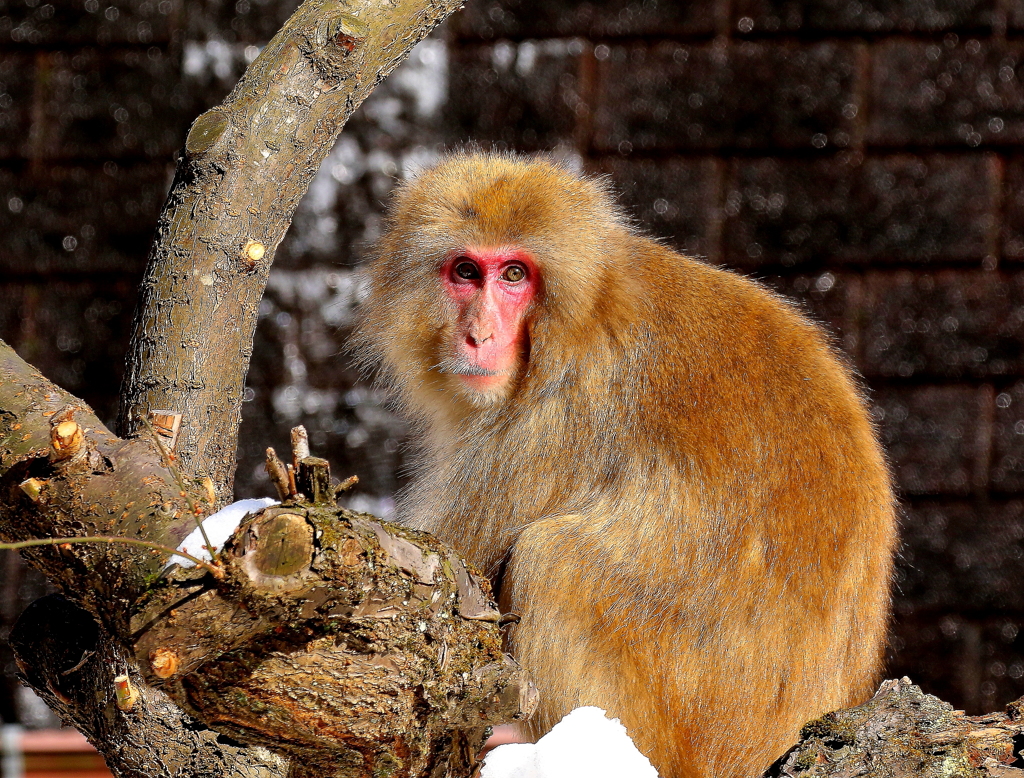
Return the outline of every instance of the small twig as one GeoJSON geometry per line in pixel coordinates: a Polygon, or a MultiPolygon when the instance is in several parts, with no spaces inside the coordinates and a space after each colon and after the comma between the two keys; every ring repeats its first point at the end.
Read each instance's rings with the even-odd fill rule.
{"type": "Polygon", "coordinates": [[[265,466],[268,474],[278,493],[280,501],[284,502],[292,496],[290,489],[287,468],[277,455],[275,451],[271,446],[266,449],[266,459],[265,466]]]}
{"type": "Polygon", "coordinates": [[[91,650],[85,650],[83,653],[79,662],[72,667],[61,672],[61,676],[67,676],[77,671],[83,667],[89,659],[91,657],[96,653],[91,650]]]}
{"type": "Polygon", "coordinates": [[[0,543],[0,550],[17,550],[25,548],[41,546],[91,542],[120,543],[145,547],[161,551],[173,556],[180,556],[207,570],[219,580],[223,578],[224,574],[223,569],[217,566],[181,550],[159,543],[136,539],[111,536],[82,536],[78,537],[49,538],[7,543],[0,543]]]}
{"type": "Polygon", "coordinates": [[[310,451],[308,433],[306,429],[302,424],[292,428],[290,435],[293,458],[293,466],[295,470],[298,470],[300,462],[304,459],[310,456],[310,451]]]}
{"type": "Polygon", "coordinates": [[[352,489],[359,483],[359,479],[357,475],[352,475],[339,483],[335,488],[335,496],[340,495],[352,489]]]}
{"type": "Polygon", "coordinates": [[[168,451],[159,434],[147,418],[140,416],[141,422],[150,433],[156,444],[164,465],[172,474],[179,488],[180,495],[187,501],[192,515],[203,538],[205,546],[210,553],[213,563],[219,562],[217,550],[210,540],[203,524],[203,519],[199,517],[202,512],[191,496],[184,482],[179,469],[175,464],[173,455],[168,451]]]}
{"type": "Polygon", "coordinates": [[[286,468],[288,483],[290,497],[294,499],[298,496],[298,490],[296,478],[296,472],[295,467],[291,464],[287,464],[286,468]]]}

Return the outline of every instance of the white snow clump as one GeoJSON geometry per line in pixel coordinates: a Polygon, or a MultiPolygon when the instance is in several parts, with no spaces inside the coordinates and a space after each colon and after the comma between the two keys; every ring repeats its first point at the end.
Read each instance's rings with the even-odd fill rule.
{"type": "MultiPolygon", "coordinates": [[[[208,517],[202,522],[211,543],[219,550],[247,515],[280,503],[272,498],[254,498],[241,500],[228,505],[208,517]]],[[[207,548],[201,531],[197,526],[176,548],[204,561],[212,561],[212,556],[207,548]]],[[[173,556],[166,566],[177,564],[184,568],[194,567],[195,563],[185,558],[173,556]]]]}
{"type": "Polygon", "coordinates": [[[494,748],[485,758],[480,778],[658,778],[658,774],[647,758],[639,751],[618,719],[609,719],[601,708],[583,707],[572,711],[535,744],[525,743],[506,744],[494,748]]]}

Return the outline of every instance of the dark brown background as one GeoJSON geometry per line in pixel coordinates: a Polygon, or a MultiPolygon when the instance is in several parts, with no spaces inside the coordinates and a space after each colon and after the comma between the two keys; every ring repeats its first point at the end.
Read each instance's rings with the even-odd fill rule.
{"type": "MultiPolygon", "coordinates": [[[[340,354],[358,293],[353,274],[363,244],[377,233],[382,201],[396,178],[466,139],[522,151],[549,150],[590,171],[609,173],[640,223],[681,249],[768,281],[827,323],[865,377],[902,494],[905,515],[888,674],[909,675],[930,691],[974,712],[995,708],[1024,692],[1024,272],[1024,0],[471,0],[471,6],[436,35],[360,110],[311,189],[277,261],[265,302],[247,391],[238,494],[265,494],[258,454],[268,443],[282,448],[290,425],[306,423],[317,453],[330,457],[339,475],[360,474],[358,506],[386,514],[401,479],[403,427],[340,354]]],[[[294,0],[0,0],[0,336],[55,380],[112,420],[137,281],[177,148],[192,117],[221,99],[241,69],[292,10],[294,0]]],[[[45,584],[10,555],[0,573],[0,619],[4,630],[45,584]]],[[[10,653],[3,649],[8,691],[0,694],[0,718],[39,726],[52,720],[12,681],[10,653]]]]}

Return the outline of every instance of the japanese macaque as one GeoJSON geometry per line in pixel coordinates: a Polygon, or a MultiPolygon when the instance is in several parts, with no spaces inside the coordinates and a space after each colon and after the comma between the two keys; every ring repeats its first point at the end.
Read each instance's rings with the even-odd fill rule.
{"type": "Polygon", "coordinates": [[[602,182],[571,173],[552,161],[456,153],[398,190],[368,271],[370,283],[358,340],[363,363],[376,366],[418,428],[423,449],[412,484],[399,501],[399,516],[447,541],[493,579],[502,609],[522,616],[508,631],[509,651],[533,673],[542,707],[527,727],[535,738],[577,706],[597,705],[621,721],[664,778],[757,776],[795,742],[801,724],[823,713],[863,701],[877,680],[886,632],[895,523],[890,478],[857,382],[822,332],[790,304],[758,283],[679,254],[639,233],[619,210],[602,182]]]}

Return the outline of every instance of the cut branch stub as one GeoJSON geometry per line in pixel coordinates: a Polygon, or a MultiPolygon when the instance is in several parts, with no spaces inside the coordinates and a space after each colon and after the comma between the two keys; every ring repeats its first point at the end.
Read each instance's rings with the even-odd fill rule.
{"type": "Polygon", "coordinates": [[[81,427],[73,418],[74,408],[66,408],[51,419],[51,460],[56,462],[66,460],[71,458],[80,452],[84,441],[84,432],[81,427]]]}
{"type": "Polygon", "coordinates": [[[263,515],[249,524],[245,538],[241,561],[250,580],[269,590],[281,592],[301,589],[304,583],[302,573],[308,572],[313,556],[313,529],[304,516],[288,512],[276,512],[263,515]]]}
{"type": "Polygon", "coordinates": [[[223,135],[229,124],[229,117],[227,113],[219,108],[214,108],[200,115],[193,123],[186,138],[185,150],[187,155],[191,157],[198,157],[211,149],[223,135]]]}
{"type": "Polygon", "coordinates": [[[310,451],[308,433],[304,426],[301,425],[291,428],[290,434],[293,460],[293,466],[298,469],[300,461],[310,456],[310,451]]]}
{"type": "Polygon", "coordinates": [[[319,505],[333,505],[335,492],[331,482],[329,463],[325,460],[317,457],[308,456],[300,460],[297,475],[297,490],[311,502],[319,505]]]}
{"type": "Polygon", "coordinates": [[[221,554],[227,576],[220,584],[184,569],[171,574],[168,587],[155,591],[133,619],[137,629],[136,654],[149,679],[204,723],[242,742],[266,746],[310,764],[322,765],[323,775],[369,776],[394,768],[398,774],[425,775],[459,753],[473,753],[482,745],[485,727],[529,716],[536,704],[536,693],[523,670],[501,651],[502,639],[496,619],[481,618],[481,603],[490,603],[486,582],[434,538],[344,510],[305,502],[271,507],[246,519],[221,554]],[[466,747],[452,749],[453,738],[466,747]]]}
{"type": "Polygon", "coordinates": [[[167,410],[154,410],[149,412],[148,418],[156,435],[160,437],[168,451],[174,451],[181,423],[182,414],[167,410]]]}
{"type": "MultiPolygon", "coordinates": [[[[354,54],[359,55],[369,32],[369,27],[356,16],[336,8],[323,14],[312,31],[312,35],[307,34],[307,52],[314,57],[314,61],[327,78],[336,77],[337,70],[345,65],[347,59],[354,54]]],[[[357,77],[361,75],[357,70],[357,77]]]]}
{"type": "Polygon", "coordinates": [[[266,452],[265,469],[278,494],[279,500],[283,502],[295,496],[292,491],[287,468],[277,455],[275,451],[272,447],[267,447],[266,452]]]}

